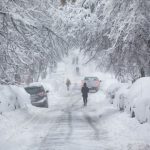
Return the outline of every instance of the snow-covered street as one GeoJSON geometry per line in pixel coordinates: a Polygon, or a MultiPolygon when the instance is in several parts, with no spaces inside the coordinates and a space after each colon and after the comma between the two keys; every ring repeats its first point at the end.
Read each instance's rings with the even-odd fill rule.
{"type": "MultiPolygon", "coordinates": [[[[49,104],[49,108],[42,108],[33,106],[30,104],[26,105],[26,107],[12,111],[3,113],[0,117],[0,144],[3,150],[150,150],[150,127],[149,123],[140,124],[136,118],[131,118],[127,112],[121,112],[111,104],[110,104],[107,96],[105,88],[110,86],[113,79],[105,74],[100,74],[97,72],[93,72],[93,74],[98,76],[105,82],[100,85],[99,91],[95,93],[89,93],[88,102],[86,108],[83,104],[80,83],[84,75],[91,71],[92,66],[85,67],[79,66],[83,71],[80,76],[75,75],[74,70],[73,72],[74,67],[71,63],[73,57],[67,57],[63,62],[59,64],[56,72],[50,75],[46,80],[42,80],[41,83],[49,90],[48,97],[49,104]],[[65,85],[65,80],[67,76],[71,77],[72,84],[71,88],[68,92],[65,85]]],[[[24,102],[27,98],[24,94],[24,102]]]]}
{"type": "Polygon", "coordinates": [[[150,150],[150,95],[149,91],[150,87],[150,0],[49,0],[0,0],[0,150],[150,150]]]}
{"type": "Polygon", "coordinates": [[[149,124],[144,124],[142,125],[135,119],[130,118],[128,114],[119,111],[115,109],[110,105],[106,99],[105,95],[101,90],[97,93],[91,93],[89,96],[88,106],[83,108],[83,104],[81,96],[79,92],[74,93],[73,90],[69,92],[63,93],[63,95],[56,95],[56,93],[51,94],[50,99],[50,107],[46,109],[30,107],[28,109],[20,110],[14,111],[16,112],[7,113],[3,116],[6,118],[0,118],[4,122],[1,122],[0,127],[0,133],[1,139],[0,143],[4,150],[86,150],[141,150],[150,150],[150,128],[149,124]]]}

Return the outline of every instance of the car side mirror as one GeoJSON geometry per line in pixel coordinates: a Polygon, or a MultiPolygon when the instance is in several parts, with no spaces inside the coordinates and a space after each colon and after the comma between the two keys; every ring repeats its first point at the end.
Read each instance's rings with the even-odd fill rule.
{"type": "Polygon", "coordinates": [[[49,90],[46,90],[46,93],[49,93],[49,90]]]}

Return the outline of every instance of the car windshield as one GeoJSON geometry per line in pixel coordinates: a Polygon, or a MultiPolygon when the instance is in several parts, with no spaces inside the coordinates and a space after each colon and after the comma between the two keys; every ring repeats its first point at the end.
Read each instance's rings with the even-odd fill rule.
{"type": "Polygon", "coordinates": [[[41,85],[41,87],[27,87],[25,88],[26,92],[32,95],[32,94],[36,94],[45,90],[44,89],[41,85]]]}
{"type": "Polygon", "coordinates": [[[96,77],[85,77],[84,81],[85,80],[90,80],[95,81],[93,80],[98,80],[98,78],[96,77]]]}

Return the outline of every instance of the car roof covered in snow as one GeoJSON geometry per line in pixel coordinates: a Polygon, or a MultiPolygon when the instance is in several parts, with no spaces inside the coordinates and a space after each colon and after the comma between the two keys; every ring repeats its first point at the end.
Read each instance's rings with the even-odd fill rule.
{"type": "Polygon", "coordinates": [[[141,100],[145,99],[144,98],[148,99],[146,98],[150,98],[149,90],[150,88],[150,77],[144,77],[139,79],[134,83],[132,84],[134,85],[132,85],[128,94],[128,96],[130,99],[131,100],[136,99],[134,98],[138,99],[137,98],[141,100]]]}
{"type": "Polygon", "coordinates": [[[34,87],[32,86],[36,87],[39,87],[44,86],[39,82],[36,82],[32,83],[25,87],[34,87]]]}

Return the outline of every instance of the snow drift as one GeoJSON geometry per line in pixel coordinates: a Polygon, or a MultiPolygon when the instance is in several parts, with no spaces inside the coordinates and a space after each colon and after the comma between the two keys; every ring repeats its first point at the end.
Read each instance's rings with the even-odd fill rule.
{"type": "Polygon", "coordinates": [[[22,87],[15,86],[9,85],[11,86],[5,85],[0,85],[0,113],[2,114],[4,112],[11,111],[15,110],[19,108],[23,108],[27,106],[27,104],[29,104],[30,103],[29,96],[22,87]]]}

